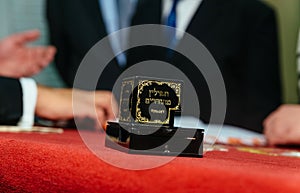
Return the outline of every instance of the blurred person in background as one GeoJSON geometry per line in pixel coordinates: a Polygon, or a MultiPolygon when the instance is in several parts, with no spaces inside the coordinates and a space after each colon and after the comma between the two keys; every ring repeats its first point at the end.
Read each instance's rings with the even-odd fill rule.
{"type": "MultiPolygon", "coordinates": [[[[212,0],[139,0],[132,4],[126,3],[134,7],[127,18],[127,25],[158,24],[168,25],[191,34],[205,46],[217,62],[223,76],[227,93],[227,110],[224,123],[262,132],[263,119],[281,104],[281,86],[279,72],[277,25],[275,14],[272,8],[258,0],[230,0],[226,1],[212,0]],[[175,21],[171,16],[176,14],[175,21]]],[[[57,47],[58,53],[55,59],[57,67],[62,77],[70,87],[73,83],[78,68],[87,51],[100,40],[116,30],[127,26],[112,27],[114,23],[118,26],[119,17],[126,7],[119,6],[117,2],[127,2],[123,0],[92,0],[88,1],[72,0],[47,0],[47,17],[49,25],[51,43],[57,47]],[[115,30],[108,30],[114,28],[115,30]]],[[[111,90],[116,80],[124,70],[140,62],[152,60],[164,61],[172,64],[187,75],[197,92],[200,110],[200,117],[205,123],[209,122],[211,114],[211,98],[208,86],[200,71],[187,59],[176,54],[171,57],[167,56],[168,50],[157,46],[141,46],[127,52],[125,66],[120,65],[120,61],[117,56],[107,65],[99,80],[97,89],[104,89],[111,90]]],[[[182,34],[176,34],[176,46],[180,47],[185,38],[182,34]]],[[[115,52],[112,45],[102,54],[109,55],[115,52]]],[[[195,106],[185,106],[185,111],[193,113],[195,106]]],[[[139,34],[152,37],[157,38],[156,34],[139,34]]]]}
{"type": "Polygon", "coordinates": [[[34,115],[51,120],[67,120],[76,117],[82,118],[87,117],[99,120],[100,126],[104,125],[107,119],[114,119],[117,107],[114,97],[110,92],[106,91],[89,92],[75,89],[76,93],[79,97],[76,101],[81,108],[76,114],[73,114],[72,97],[73,89],[52,88],[38,85],[30,78],[23,78],[34,75],[46,66],[53,60],[56,49],[52,46],[28,46],[28,43],[34,41],[40,36],[38,30],[34,30],[11,35],[0,40],[0,124],[11,125],[17,124],[22,127],[31,127],[34,123],[34,115]],[[97,115],[87,107],[92,106],[96,108],[97,115]],[[94,101],[88,100],[92,94],[95,98],[95,104],[93,104],[94,101]]]}
{"type": "MultiPolygon", "coordinates": [[[[206,47],[213,57],[218,65],[223,77],[227,94],[227,107],[224,124],[227,124],[245,128],[259,132],[263,131],[262,125],[264,118],[281,104],[281,84],[279,70],[278,41],[277,32],[277,23],[275,13],[273,9],[261,1],[257,0],[228,0],[224,1],[214,0],[143,0],[138,2],[135,15],[133,16],[132,25],[151,24],[161,24],[176,28],[180,31],[186,32],[193,36],[198,40],[206,47]]],[[[172,64],[183,72],[189,78],[197,92],[200,110],[200,117],[204,122],[208,123],[211,116],[211,100],[210,91],[206,81],[201,73],[191,61],[179,54],[175,53],[170,57],[169,50],[161,47],[150,45],[136,48],[129,52],[128,61],[128,67],[143,61],[152,60],[164,61],[172,64]]],[[[173,48],[183,49],[185,45],[185,36],[181,33],[175,33],[175,45],[173,48]]],[[[185,106],[185,110],[190,110],[192,115],[195,105],[191,103],[191,106],[185,106]]],[[[148,33],[147,37],[155,38],[155,34],[148,33]]],[[[190,48],[194,53],[198,51],[190,48]]],[[[199,57],[203,54],[199,53],[199,57]]]]}

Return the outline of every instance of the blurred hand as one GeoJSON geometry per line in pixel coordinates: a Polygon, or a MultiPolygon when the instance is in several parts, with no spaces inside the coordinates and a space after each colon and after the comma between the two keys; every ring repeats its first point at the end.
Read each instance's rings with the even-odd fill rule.
{"type": "Polygon", "coordinates": [[[39,31],[35,30],[23,32],[11,35],[1,40],[0,41],[0,75],[9,77],[16,78],[31,76],[37,73],[46,66],[53,60],[56,50],[53,46],[27,46],[28,43],[38,39],[40,35],[39,31]]]}
{"type": "Polygon", "coordinates": [[[270,145],[277,145],[282,144],[280,145],[291,144],[300,144],[300,105],[282,105],[276,110],[267,117],[264,122],[264,133],[270,145]]]}
{"type": "Polygon", "coordinates": [[[117,104],[114,97],[112,93],[108,91],[86,91],[75,89],[61,89],[38,86],[38,96],[36,108],[36,114],[40,117],[45,118],[51,120],[66,120],[74,118],[83,119],[88,118],[96,120],[95,128],[101,128],[105,125],[107,120],[115,119],[117,115],[118,110],[117,104]]]}

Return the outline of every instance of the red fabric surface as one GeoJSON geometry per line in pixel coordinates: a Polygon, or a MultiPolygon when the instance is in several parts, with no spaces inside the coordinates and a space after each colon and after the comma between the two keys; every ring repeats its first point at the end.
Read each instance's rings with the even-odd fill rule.
{"type": "MultiPolygon", "coordinates": [[[[117,168],[104,162],[96,156],[86,147],[77,131],[66,131],[62,134],[56,134],[20,133],[16,134],[8,133],[0,133],[0,192],[126,192],[130,193],[135,192],[179,192],[231,193],[235,192],[252,193],[282,192],[283,193],[295,193],[300,192],[300,159],[296,158],[255,154],[239,151],[234,148],[230,148],[228,152],[223,152],[215,151],[206,153],[204,158],[187,158],[179,157],[164,165],[157,168],[139,171],[135,171],[117,168]]],[[[158,160],[161,156],[153,156],[158,160]]],[[[121,160],[124,158],[120,157],[115,158],[121,160]]]]}

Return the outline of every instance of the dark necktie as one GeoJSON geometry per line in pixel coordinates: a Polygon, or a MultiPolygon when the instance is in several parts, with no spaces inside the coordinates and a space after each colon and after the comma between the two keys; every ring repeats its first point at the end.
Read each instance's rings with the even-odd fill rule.
{"type": "Polygon", "coordinates": [[[167,24],[168,26],[176,28],[176,18],[177,20],[176,15],[176,11],[177,5],[179,1],[180,0],[173,0],[173,4],[169,15],[167,19],[167,24]]]}

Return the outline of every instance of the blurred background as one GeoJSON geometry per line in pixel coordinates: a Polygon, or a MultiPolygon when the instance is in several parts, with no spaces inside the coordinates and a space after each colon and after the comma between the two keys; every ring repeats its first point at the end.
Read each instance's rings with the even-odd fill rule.
{"type": "MultiPolygon", "coordinates": [[[[26,30],[35,29],[39,29],[41,33],[41,38],[32,44],[39,45],[44,45],[48,44],[48,32],[46,20],[45,15],[45,0],[0,0],[0,38],[4,37],[9,34],[26,30]]],[[[48,86],[59,87],[63,87],[64,85],[57,72],[53,63],[46,68],[39,74],[33,77],[37,82],[48,86]]]]}
{"type": "MultiPolygon", "coordinates": [[[[298,84],[298,74],[300,74],[300,63],[297,68],[297,52],[300,21],[300,0],[263,0],[273,7],[277,14],[278,25],[279,29],[280,56],[281,60],[281,71],[283,94],[284,103],[299,103],[299,91],[300,81],[298,84]]],[[[45,16],[45,0],[0,0],[0,36],[1,38],[9,34],[30,29],[39,29],[41,32],[41,39],[34,44],[39,44],[43,45],[48,44],[48,31],[45,16]]],[[[42,84],[55,87],[63,87],[64,85],[57,73],[54,64],[52,64],[33,78],[37,81],[42,84]]],[[[300,52],[300,45],[298,51],[300,52]]]]}

